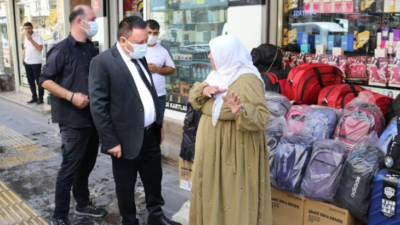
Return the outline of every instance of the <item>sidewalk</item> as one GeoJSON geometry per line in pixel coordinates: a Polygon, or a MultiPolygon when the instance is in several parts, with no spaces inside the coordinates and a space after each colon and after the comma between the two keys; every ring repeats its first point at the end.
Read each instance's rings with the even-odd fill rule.
{"type": "Polygon", "coordinates": [[[50,114],[51,110],[51,108],[47,103],[46,99],[43,99],[45,103],[40,105],[32,104],[25,103],[31,100],[31,95],[20,92],[16,92],[14,91],[12,92],[0,92],[0,98],[7,100],[25,107],[38,112],[42,114],[43,115],[50,114]]]}
{"type": "MultiPolygon", "coordinates": [[[[55,181],[61,162],[61,146],[58,125],[47,123],[48,115],[44,115],[40,112],[21,106],[0,97],[0,180],[20,199],[37,212],[37,215],[46,221],[50,221],[54,208],[55,181]]],[[[115,184],[113,179],[110,156],[99,154],[96,165],[90,177],[89,188],[93,200],[98,206],[105,207],[109,214],[106,218],[92,218],[76,216],[73,212],[76,206],[72,196],[71,200],[69,217],[71,224],[88,225],[119,225],[121,220],[119,213],[115,190],[115,184]]],[[[184,225],[188,225],[190,198],[190,193],[179,188],[178,183],[178,169],[163,163],[163,194],[165,201],[164,212],[168,218],[172,218],[184,225]]],[[[141,225],[146,224],[147,212],[145,205],[145,197],[142,183],[138,180],[135,193],[139,219],[141,225]]],[[[8,207],[1,199],[4,195],[0,194],[0,216],[6,215],[1,208],[8,207]]],[[[7,224],[34,224],[43,225],[38,222],[12,223],[7,219],[7,224]]],[[[21,219],[10,210],[6,210],[17,222],[21,219]]],[[[4,224],[0,217],[0,225],[4,224]]]]}

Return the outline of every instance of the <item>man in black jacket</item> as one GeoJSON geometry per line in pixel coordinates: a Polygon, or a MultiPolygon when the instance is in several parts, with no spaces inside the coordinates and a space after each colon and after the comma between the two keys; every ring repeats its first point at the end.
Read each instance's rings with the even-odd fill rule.
{"type": "Polygon", "coordinates": [[[89,6],[79,5],[73,9],[69,17],[71,25],[71,32],[68,37],[53,47],[48,54],[47,61],[42,71],[40,78],[40,82],[41,86],[53,94],[51,99],[52,107],[52,121],[59,124],[62,141],[62,152],[63,160],[57,178],[56,185],[54,218],[52,219],[51,224],[56,225],[68,225],[69,222],[67,218],[70,204],[70,198],[71,186],[77,205],[75,210],[75,214],[96,217],[106,216],[107,212],[103,209],[99,208],[93,204],[89,198],[88,179],[90,174],[94,167],[98,152],[99,138],[90,113],[88,93],[88,79],[90,62],[94,56],[98,55],[98,50],[89,39],[97,33],[97,27],[96,17],[93,10],[89,6]]]}
{"type": "Polygon", "coordinates": [[[136,215],[136,209],[134,199],[134,190],[138,171],[142,179],[145,191],[147,208],[149,213],[148,225],[179,225],[165,217],[161,208],[164,204],[161,192],[162,169],[160,144],[162,143],[161,128],[162,128],[158,98],[150,72],[145,58],[147,47],[148,33],[146,29],[146,23],[139,17],[133,16],[124,19],[119,25],[118,32],[118,43],[110,49],[95,57],[91,62],[89,78],[89,91],[91,112],[102,142],[102,151],[112,156],[112,164],[120,213],[123,218],[122,225],[140,225],[136,215]]]}

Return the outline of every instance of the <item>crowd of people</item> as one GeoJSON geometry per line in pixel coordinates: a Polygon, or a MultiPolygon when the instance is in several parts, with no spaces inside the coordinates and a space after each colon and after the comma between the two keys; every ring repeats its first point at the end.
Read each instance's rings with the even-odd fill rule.
{"type": "MultiPolygon", "coordinates": [[[[56,182],[55,207],[51,225],[70,225],[68,218],[71,189],[76,202],[75,213],[82,216],[103,217],[107,215],[107,211],[93,202],[89,197],[88,178],[95,165],[100,141],[100,150],[111,157],[119,209],[123,225],[138,225],[134,195],[135,183],[139,172],[145,191],[149,225],[176,225],[180,224],[165,217],[162,208],[164,202],[161,192],[162,171],[160,146],[164,140],[163,117],[165,106],[165,76],[174,74],[175,66],[167,50],[157,42],[159,24],[153,20],[145,21],[135,16],[128,17],[119,22],[116,45],[100,54],[90,38],[97,34],[98,26],[95,15],[91,7],[80,5],[74,8],[69,17],[71,31],[68,37],[57,44],[48,52],[47,59],[38,80],[39,86],[52,93],[52,121],[59,124],[62,141],[62,161],[56,182]]],[[[264,83],[247,50],[236,36],[224,35],[211,40],[209,59],[213,69],[204,82],[194,84],[190,92],[189,101],[194,109],[202,111],[196,139],[196,153],[190,211],[190,225],[272,225],[271,195],[268,153],[264,131],[270,115],[265,103],[264,83]]],[[[39,91],[39,101],[43,96],[39,91]]],[[[34,48],[39,49],[31,42],[34,48]]]]}

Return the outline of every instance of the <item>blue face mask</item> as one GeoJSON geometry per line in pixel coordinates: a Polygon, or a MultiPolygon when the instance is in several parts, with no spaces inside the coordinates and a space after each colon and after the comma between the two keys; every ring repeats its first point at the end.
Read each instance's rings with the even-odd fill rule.
{"type": "Polygon", "coordinates": [[[139,59],[144,58],[147,52],[147,43],[139,45],[140,44],[133,45],[135,44],[130,43],[125,37],[124,39],[134,48],[134,52],[132,52],[125,47],[125,48],[130,54],[129,53],[130,57],[131,57],[135,59],[139,59]]]}
{"type": "Polygon", "coordinates": [[[98,31],[98,23],[95,21],[90,21],[88,22],[82,19],[82,21],[83,21],[89,24],[90,28],[89,30],[88,28],[88,30],[82,27],[81,28],[86,31],[86,33],[88,37],[89,38],[90,38],[96,35],[98,31]]]}

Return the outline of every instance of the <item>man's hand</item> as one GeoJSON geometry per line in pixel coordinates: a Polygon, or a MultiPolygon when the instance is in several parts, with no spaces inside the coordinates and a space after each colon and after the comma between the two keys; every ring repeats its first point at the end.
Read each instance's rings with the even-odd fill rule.
{"type": "Polygon", "coordinates": [[[113,148],[108,150],[107,152],[113,156],[117,158],[120,158],[122,154],[121,149],[121,145],[119,145],[113,148]]]}
{"type": "Polygon", "coordinates": [[[152,73],[153,74],[158,73],[158,68],[155,64],[151,63],[148,64],[151,74],[152,73]]]}
{"type": "Polygon", "coordinates": [[[82,109],[86,107],[89,103],[89,99],[88,96],[85,95],[81,93],[74,93],[73,98],[71,94],[73,106],[74,104],[77,108],[82,109]]]}
{"type": "Polygon", "coordinates": [[[161,146],[164,140],[164,130],[165,129],[161,128],[161,139],[160,144],[161,146]]]}
{"type": "Polygon", "coordinates": [[[34,40],[32,38],[32,34],[28,33],[26,33],[26,38],[30,41],[34,40]]]}
{"type": "Polygon", "coordinates": [[[225,97],[227,96],[222,96],[223,100],[224,100],[225,104],[231,111],[235,116],[238,116],[240,113],[243,106],[243,105],[240,100],[240,98],[233,90],[231,93],[231,98],[229,100],[225,97]]]}
{"type": "Polygon", "coordinates": [[[217,94],[226,92],[228,90],[226,89],[219,89],[219,86],[208,86],[204,88],[202,94],[207,97],[211,98],[213,94],[217,94]]]}

